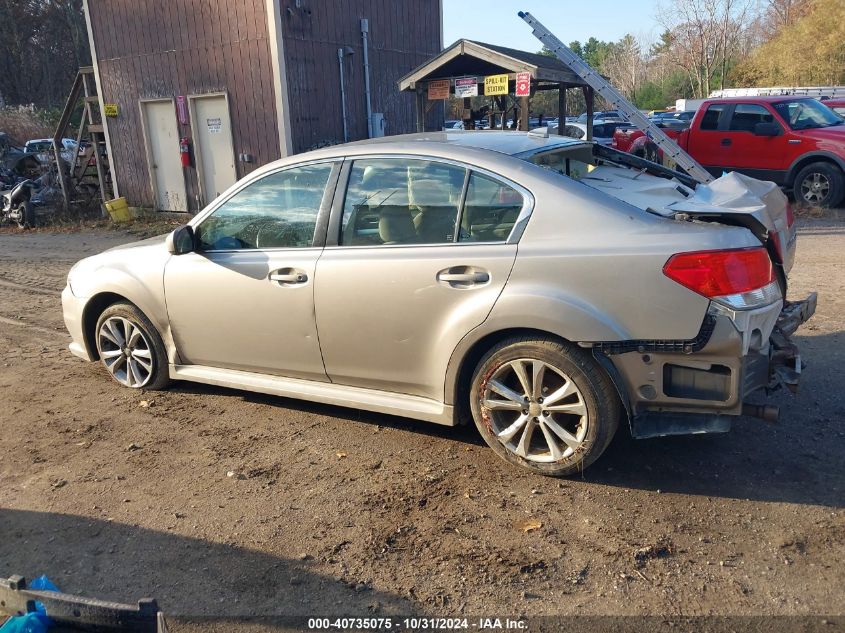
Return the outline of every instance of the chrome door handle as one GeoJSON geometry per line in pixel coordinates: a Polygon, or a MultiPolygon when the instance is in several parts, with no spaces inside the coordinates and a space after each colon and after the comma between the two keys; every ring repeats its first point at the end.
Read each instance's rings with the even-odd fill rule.
{"type": "Polygon", "coordinates": [[[485,272],[471,272],[469,273],[439,273],[437,279],[440,281],[452,283],[483,283],[489,281],[489,274],[485,272]]]}
{"type": "Polygon", "coordinates": [[[268,278],[271,281],[286,283],[302,283],[306,282],[308,278],[306,274],[302,273],[270,273],[268,278]]]}

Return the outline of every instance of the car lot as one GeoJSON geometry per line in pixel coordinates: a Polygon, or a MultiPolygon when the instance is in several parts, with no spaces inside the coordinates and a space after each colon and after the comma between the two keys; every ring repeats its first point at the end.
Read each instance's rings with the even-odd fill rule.
{"type": "Polygon", "coordinates": [[[738,421],[729,435],[671,438],[634,442],[620,432],[603,458],[581,477],[559,480],[536,477],[506,465],[484,446],[474,428],[450,429],[398,418],[197,385],[180,384],[166,392],[131,393],[109,380],[98,365],[80,362],[69,355],[58,295],[75,260],[134,238],[118,233],[0,233],[0,437],[0,575],[46,573],[65,591],[127,601],[154,595],[167,613],[189,616],[232,616],[260,614],[494,614],[499,616],[565,614],[840,614],[845,609],[845,399],[841,387],[845,318],[845,215],[830,220],[803,220],[791,290],[795,298],[819,290],[819,311],[796,337],[808,364],[799,398],[779,394],[783,421],[774,428],[756,420],[738,421]]]}

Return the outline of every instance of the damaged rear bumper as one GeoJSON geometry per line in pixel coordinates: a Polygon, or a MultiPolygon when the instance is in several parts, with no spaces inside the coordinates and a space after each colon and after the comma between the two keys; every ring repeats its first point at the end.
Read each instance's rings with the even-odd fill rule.
{"type": "Polygon", "coordinates": [[[801,324],[811,318],[816,309],[817,295],[813,293],[803,300],[795,302],[778,302],[752,310],[732,310],[716,303],[711,305],[695,343],[655,341],[638,341],[631,345],[598,345],[593,348],[594,355],[608,370],[615,382],[628,412],[633,436],[637,438],[696,433],[726,432],[730,430],[732,417],[749,414],[774,422],[778,410],[774,407],[748,404],[747,398],[755,392],[785,387],[794,392],[800,379],[802,363],[799,351],[790,338],[801,324]]]}
{"type": "Polygon", "coordinates": [[[785,387],[794,393],[797,391],[802,369],[802,361],[797,345],[791,341],[791,337],[802,324],[812,317],[816,310],[817,302],[817,293],[813,292],[806,299],[796,302],[787,302],[780,314],[770,339],[772,349],[769,362],[770,376],[770,388],[781,386],[785,387]]]}

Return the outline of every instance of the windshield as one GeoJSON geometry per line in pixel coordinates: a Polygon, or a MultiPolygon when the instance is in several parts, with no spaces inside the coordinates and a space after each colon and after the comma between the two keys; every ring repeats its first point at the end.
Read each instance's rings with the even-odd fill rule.
{"type": "Polygon", "coordinates": [[[842,125],[845,121],[829,108],[814,99],[802,99],[800,100],[784,101],[774,104],[776,111],[789,125],[794,130],[810,129],[842,125]]]}

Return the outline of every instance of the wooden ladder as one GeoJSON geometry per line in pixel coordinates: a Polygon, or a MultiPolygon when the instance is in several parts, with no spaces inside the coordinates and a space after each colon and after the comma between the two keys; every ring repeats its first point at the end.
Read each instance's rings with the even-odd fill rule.
{"type": "Polygon", "coordinates": [[[101,198],[101,212],[105,214],[104,202],[112,197],[110,176],[111,172],[111,161],[105,141],[103,115],[100,111],[94,76],[94,69],[91,65],[79,69],[58,124],[53,140],[58,179],[61,187],[65,212],[69,209],[71,192],[76,189],[86,174],[92,152],[96,163],[98,185],[101,198]],[[82,116],[76,138],[76,155],[67,173],[62,167],[62,141],[67,131],[71,119],[82,99],[82,116]],[[90,140],[90,147],[80,154],[79,149],[84,136],[90,140]],[[101,152],[101,146],[105,148],[105,152],[101,152]]]}

